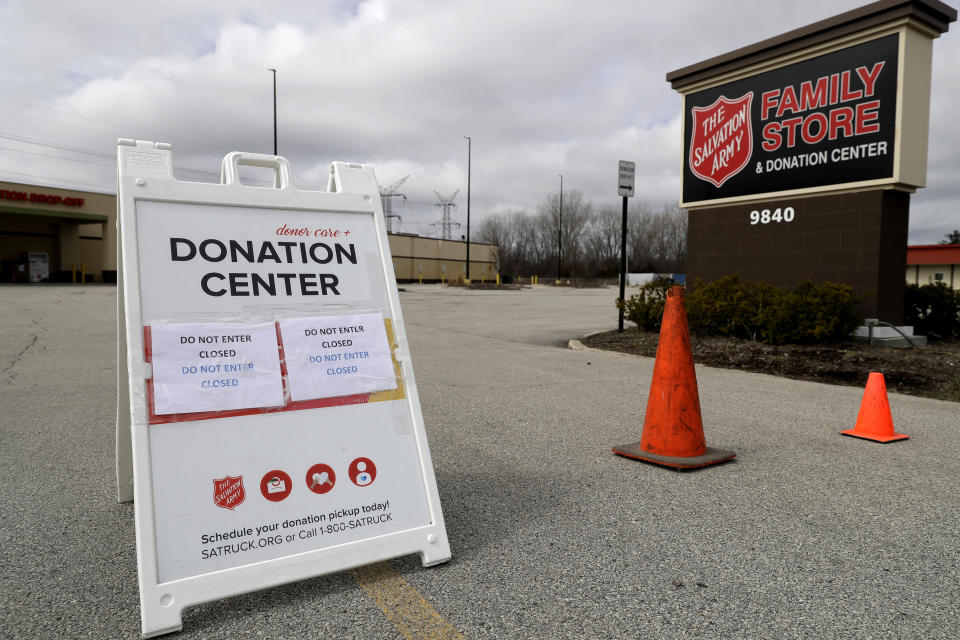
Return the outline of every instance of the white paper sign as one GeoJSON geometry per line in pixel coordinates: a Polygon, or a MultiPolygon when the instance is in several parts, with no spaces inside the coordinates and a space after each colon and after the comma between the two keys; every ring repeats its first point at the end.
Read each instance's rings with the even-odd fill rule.
{"type": "Polygon", "coordinates": [[[382,314],[360,314],[279,320],[286,361],[291,399],[295,401],[387,391],[398,387],[382,314]]]}
{"type": "Polygon", "coordinates": [[[155,415],[283,406],[284,401],[276,331],[274,323],[180,323],[152,325],[151,330],[155,415]]]}

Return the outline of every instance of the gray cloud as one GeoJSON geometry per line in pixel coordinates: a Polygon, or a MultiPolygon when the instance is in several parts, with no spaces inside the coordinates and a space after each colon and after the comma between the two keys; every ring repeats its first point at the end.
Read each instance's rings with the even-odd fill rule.
{"type": "MultiPolygon", "coordinates": [[[[860,2],[819,0],[775,6],[759,0],[646,4],[600,1],[585,6],[546,2],[446,2],[419,0],[313,3],[212,2],[200,4],[183,0],[136,6],[114,1],[72,5],[47,0],[0,4],[0,59],[9,90],[0,99],[1,133],[113,155],[117,136],[172,142],[177,166],[203,171],[177,170],[182,179],[214,179],[222,156],[232,150],[272,152],[271,66],[279,69],[279,148],[292,162],[300,187],[324,188],[329,161],[345,160],[373,162],[384,185],[408,174],[406,204],[397,204],[404,230],[428,233],[439,216],[433,189],[447,194],[460,187],[458,220],[465,216],[467,134],[473,137],[472,212],[476,219],[505,209],[535,210],[536,203],[558,188],[562,172],[565,187],[580,190],[598,206],[616,205],[615,170],[618,159],[636,160],[638,197],[655,202],[677,201],[680,165],[680,98],[663,79],[666,72],[856,7],[860,2]]],[[[928,187],[913,198],[911,242],[933,242],[957,225],[960,128],[954,115],[960,107],[960,79],[951,64],[960,58],[960,38],[949,32],[935,44],[928,187]]],[[[0,140],[0,178],[112,188],[115,170],[109,158],[32,145],[6,137],[0,140]]]]}

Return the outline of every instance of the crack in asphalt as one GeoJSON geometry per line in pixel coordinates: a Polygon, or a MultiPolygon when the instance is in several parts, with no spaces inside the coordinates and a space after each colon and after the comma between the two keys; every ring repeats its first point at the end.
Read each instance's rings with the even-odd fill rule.
{"type": "MultiPolygon", "coordinates": [[[[39,337],[39,333],[32,333],[30,342],[17,354],[13,358],[9,364],[0,371],[0,373],[8,374],[11,370],[37,342],[39,337]]],[[[13,373],[9,377],[7,381],[11,381],[16,378],[17,374],[13,373]]]]}

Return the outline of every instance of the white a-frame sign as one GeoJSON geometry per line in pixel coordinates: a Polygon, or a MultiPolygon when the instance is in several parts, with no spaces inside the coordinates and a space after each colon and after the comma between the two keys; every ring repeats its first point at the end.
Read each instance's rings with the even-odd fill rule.
{"type": "Polygon", "coordinates": [[[403,322],[378,191],[371,166],[333,162],[327,192],[303,191],[292,186],[288,162],[280,157],[232,152],[223,161],[221,185],[175,180],[170,145],[121,139],[118,144],[119,253],[117,470],[120,502],[134,499],[143,635],[149,637],[181,629],[183,607],[412,553],[420,553],[425,566],[449,561],[450,553],[403,322]],[[238,164],[274,169],[274,189],[244,185],[238,178],[238,164]]]}

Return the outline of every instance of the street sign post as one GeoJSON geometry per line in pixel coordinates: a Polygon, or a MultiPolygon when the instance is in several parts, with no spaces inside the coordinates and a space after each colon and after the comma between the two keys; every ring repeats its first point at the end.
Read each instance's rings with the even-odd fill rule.
{"type": "Polygon", "coordinates": [[[634,195],[635,173],[635,162],[619,161],[618,178],[618,194],[624,197],[631,197],[634,195]]]}

